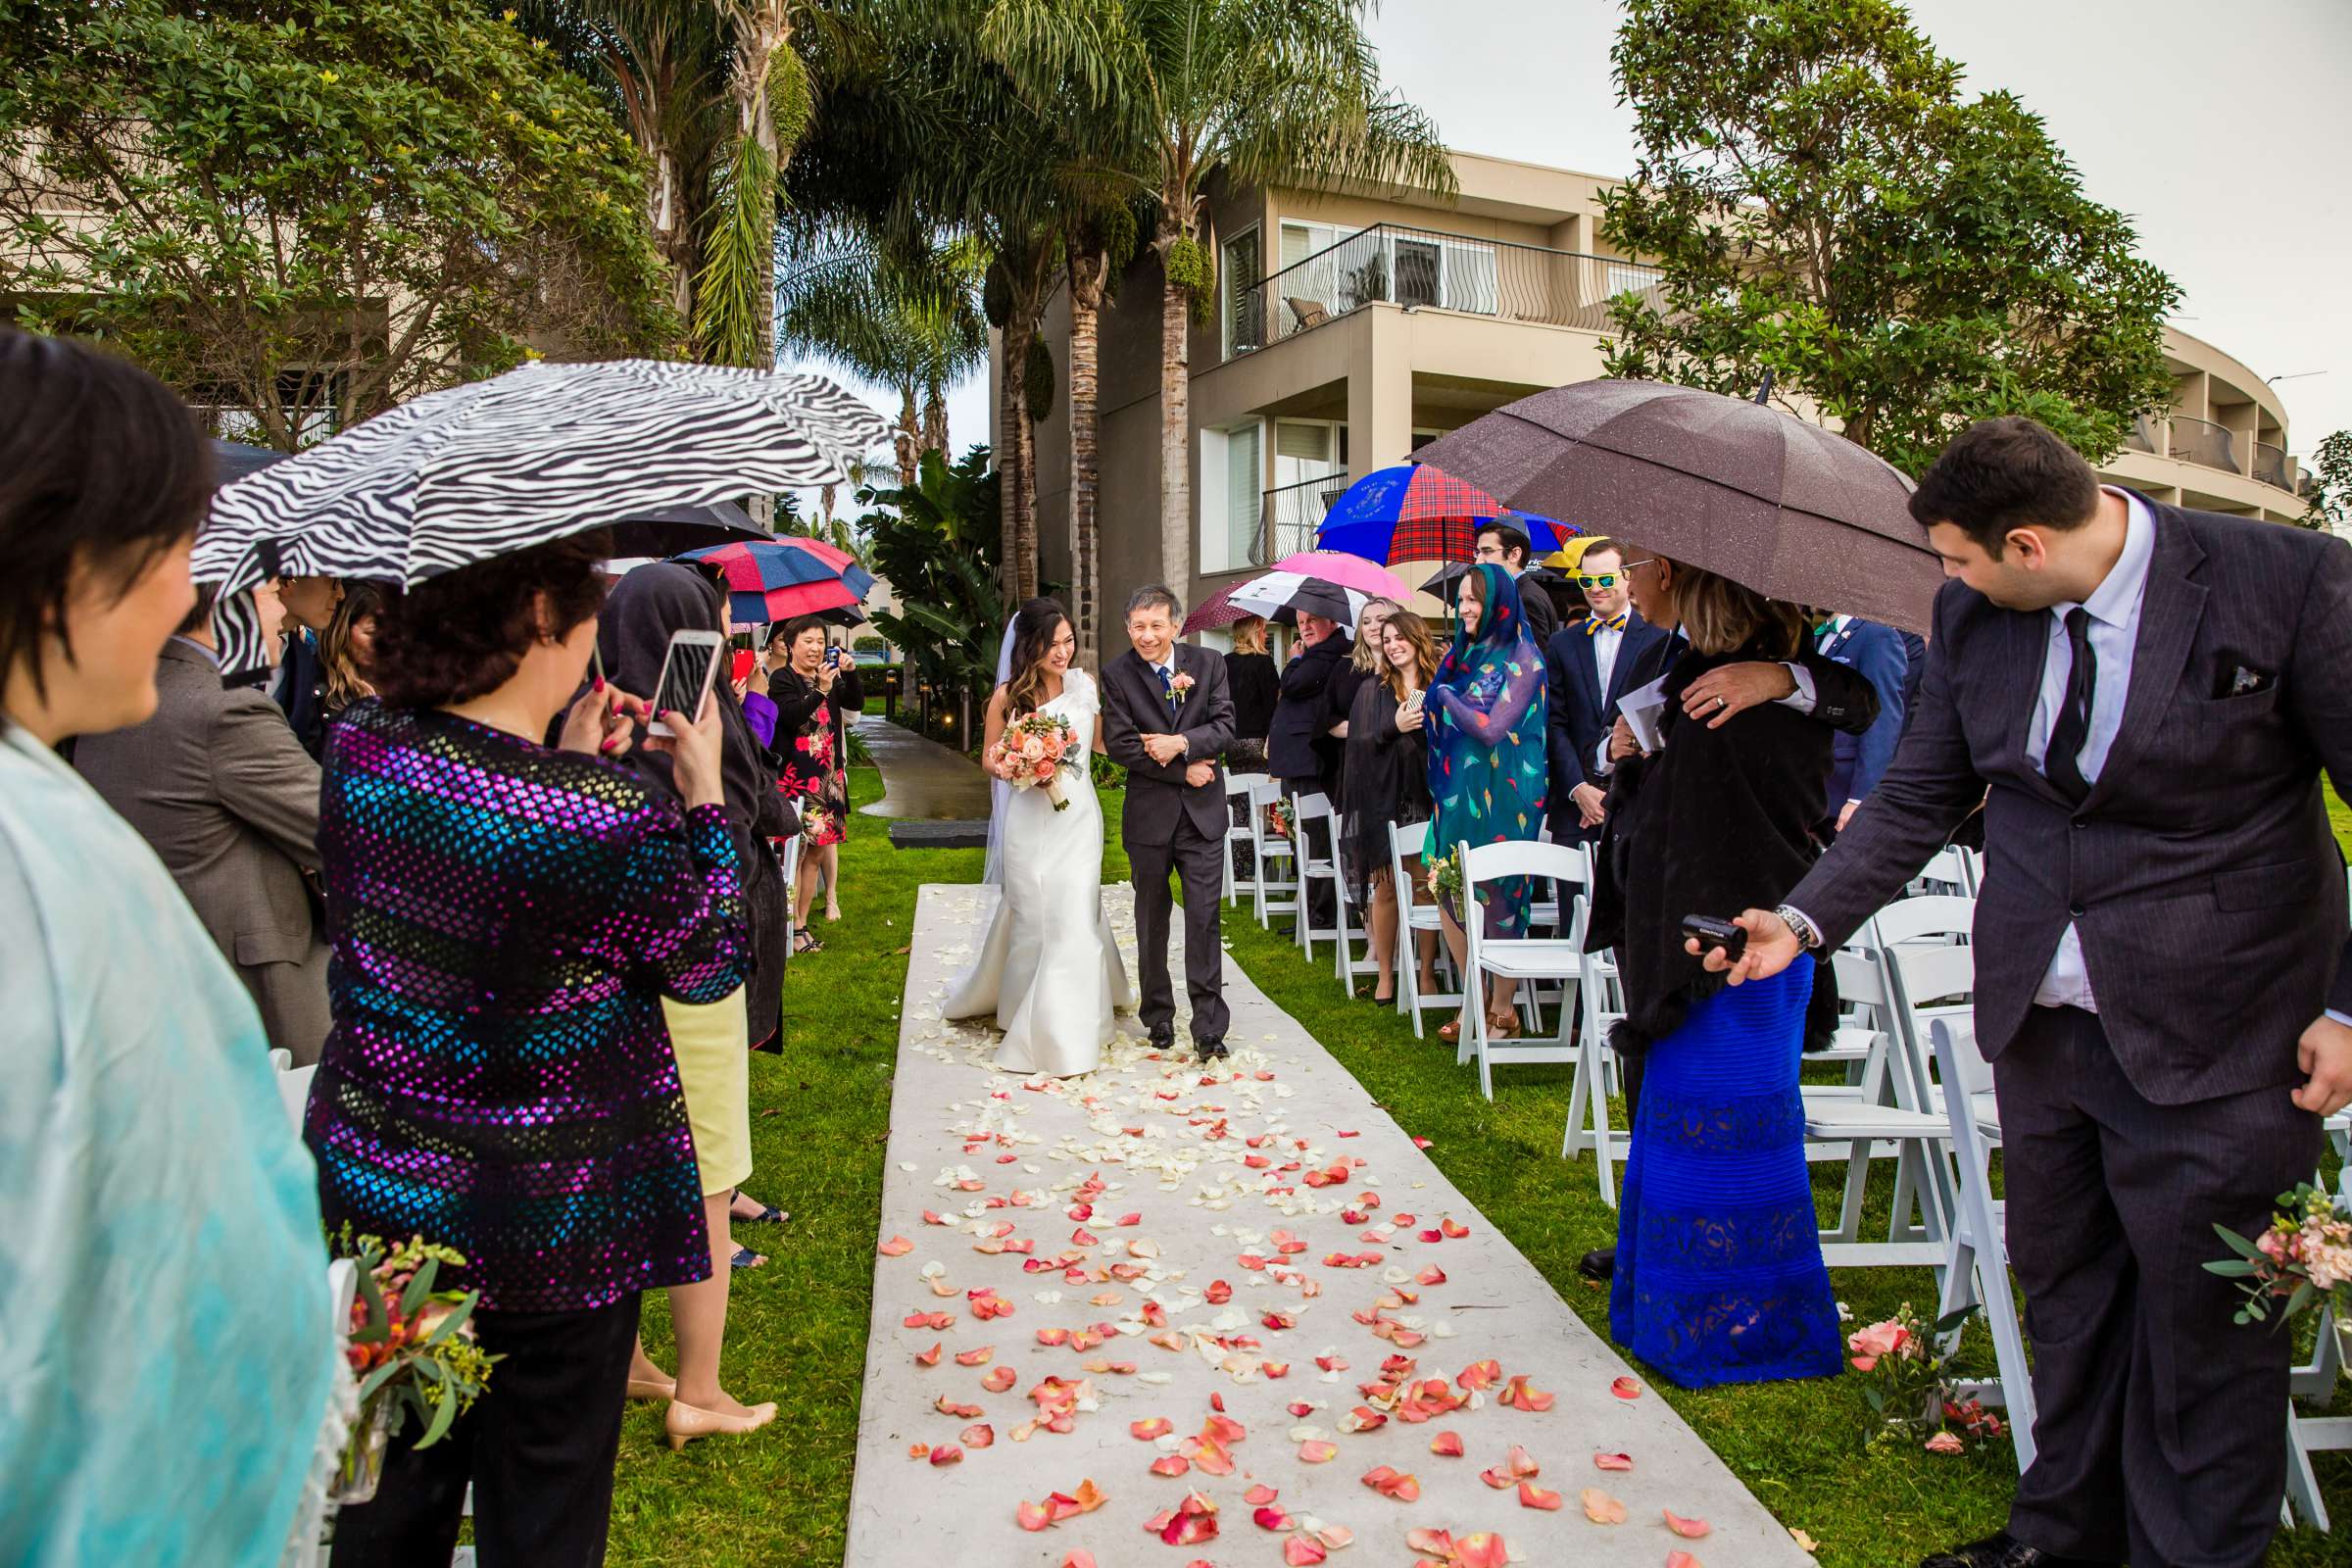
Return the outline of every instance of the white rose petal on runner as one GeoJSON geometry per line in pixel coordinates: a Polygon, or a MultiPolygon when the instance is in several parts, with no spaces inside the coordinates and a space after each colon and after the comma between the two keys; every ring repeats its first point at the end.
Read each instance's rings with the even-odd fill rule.
{"type": "Polygon", "coordinates": [[[312,574],[414,584],[437,573],[606,525],[652,509],[710,505],[756,493],[841,481],[851,462],[888,435],[887,422],[827,377],[723,367],[627,360],[571,364],[534,363],[490,379],[419,397],[221,489],[194,551],[193,576],[220,586],[216,620],[225,669],[250,668],[262,660],[250,590],[271,576],[312,574]]]}

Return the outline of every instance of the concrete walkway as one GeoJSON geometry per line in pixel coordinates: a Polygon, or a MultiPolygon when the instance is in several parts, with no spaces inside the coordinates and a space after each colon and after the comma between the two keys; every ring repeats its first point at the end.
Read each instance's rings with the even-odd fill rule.
{"type": "Polygon", "coordinates": [[[855,728],[873,756],[885,788],[884,798],[860,808],[861,814],[887,818],[987,821],[991,808],[988,778],[970,759],[873,713],[858,717],[855,728]]]}
{"type": "MultiPolygon", "coordinates": [[[[1682,1552],[1718,1568],[1799,1568],[1811,1560],[1674,1412],[1646,1389],[1312,1038],[1228,963],[1232,1059],[1209,1073],[1122,1035],[1094,1074],[1061,1082],[994,1073],[994,1028],[942,1022],[941,998],[979,947],[994,889],[928,885],[918,903],[892,1104],[883,1218],[846,1560],[873,1564],[952,1551],[960,1568],[1312,1563],[1351,1543],[1336,1568],[1401,1568],[1418,1561],[1658,1567],[1682,1552]],[[1665,1511],[1705,1523],[1702,1540],[1673,1532],[1665,1511]]],[[[1133,968],[1131,893],[1122,885],[1104,900],[1133,968]]]]}

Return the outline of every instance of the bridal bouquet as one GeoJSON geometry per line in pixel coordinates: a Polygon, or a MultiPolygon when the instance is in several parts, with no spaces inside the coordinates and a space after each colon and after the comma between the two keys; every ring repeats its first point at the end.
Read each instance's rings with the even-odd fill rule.
{"type": "Polygon", "coordinates": [[[2251,1241],[2217,1223],[2215,1230],[2236,1256],[2203,1265],[2209,1272],[2242,1280],[2246,1300],[2234,1316],[2237,1323],[2268,1320],[2274,1305],[2285,1319],[2325,1306],[2331,1308],[2347,1352],[2352,1348],[2352,1210],[2341,1205],[2324,1189],[2305,1182],[2281,1197],[2271,1227],[2251,1241]]]}
{"type": "Polygon", "coordinates": [[[1009,721],[984,760],[988,771],[1018,789],[1042,788],[1057,812],[1069,807],[1061,776],[1064,767],[1077,767],[1076,737],[1072,726],[1063,718],[1033,712],[1009,721]]]}

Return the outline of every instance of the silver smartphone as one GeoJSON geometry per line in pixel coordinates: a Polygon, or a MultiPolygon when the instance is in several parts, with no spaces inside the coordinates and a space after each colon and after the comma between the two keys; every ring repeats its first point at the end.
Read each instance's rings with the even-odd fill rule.
{"type": "Polygon", "coordinates": [[[673,634],[667,649],[654,698],[655,715],[649,724],[649,734],[668,737],[674,733],[659,715],[674,710],[697,722],[709,698],[725,640],[716,630],[681,630],[673,634]]]}

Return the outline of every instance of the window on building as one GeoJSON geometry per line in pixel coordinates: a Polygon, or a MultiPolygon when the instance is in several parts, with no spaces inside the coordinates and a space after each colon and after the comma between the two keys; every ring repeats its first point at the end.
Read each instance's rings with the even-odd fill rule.
{"type": "Polygon", "coordinates": [[[1218,285],[1222,295],[1221,317],[1224,322],[1224,353],[1227,357],[1262,346],[1264,330],[1262,292],[1258,287],[1263,275],[1259,230],[1253,225],[1226,239],[1221,246],[1218,285]]]}
{"type": "Polygon", "coordinates": [[[1251,564],[1251,550],[1258,537],[1263,508],[1263,455],[1261,426],[1255,420],[1235,427],[1202,430],[1200,498],[1200,569],[1207,573],[1241,568],[1251,564]]]}

